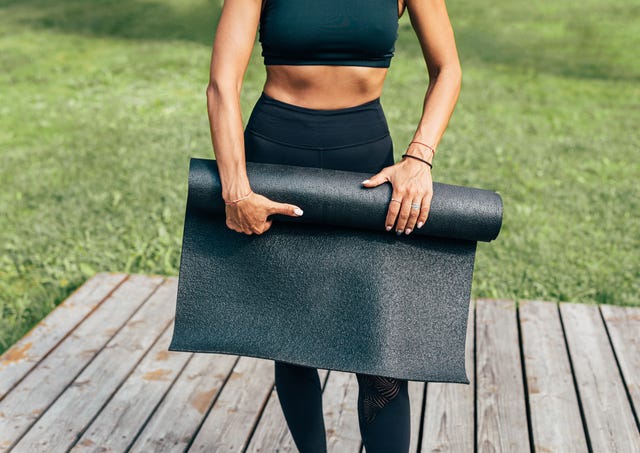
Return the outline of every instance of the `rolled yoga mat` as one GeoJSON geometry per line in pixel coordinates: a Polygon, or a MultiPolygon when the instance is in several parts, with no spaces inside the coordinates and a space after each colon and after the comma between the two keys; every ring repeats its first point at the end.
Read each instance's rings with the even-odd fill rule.
{"type": "Polygon", "coordinates": [[[476,244],[478,240],[490,241],[496,238],[502,225],[502,198],[493,191],[434,182],[430,213],[424,226],[408,235],[398,235],[383,228],[392,191],[390,182],[371,189],[360,184],[372,174],[322,168],[252,162],[245,162],[252,190],[275,201],[294,204],[303,209],[303,217],[272,214],[273,224],[266,233],[248,235],[228,229],[216,160],[191,157],[173,336],[168,350],[231,354],[269,359],[326,369],[378,375],[416,381],[469,383],[465,365],[465,345],[476,244]]]}

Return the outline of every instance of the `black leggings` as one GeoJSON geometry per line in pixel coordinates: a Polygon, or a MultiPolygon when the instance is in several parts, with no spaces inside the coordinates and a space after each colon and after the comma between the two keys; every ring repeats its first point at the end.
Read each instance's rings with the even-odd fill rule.
{"type": "MultiPolygon", "coordinates": [[[[353,107],[327,110],[312,109],[283,102],[270,97],[263,92],[254,107],[244,132],[246,161],[317,167],[351,171],[368,172],[371,176],[394,162],[393,146],[385,116],[379,98],[353,107]]],[[[407,380],[356,373],[359,388],[357,408],[360,432],[367,453],[386,452],[407,452],[409,448],[410,430],[410,412],[407,380]]],[[[275,382],[280,404],[297,448],[302,452],[326,452],[326,439],[322,405],[322,390],[317,369],[275,361],[275,382]]]]}

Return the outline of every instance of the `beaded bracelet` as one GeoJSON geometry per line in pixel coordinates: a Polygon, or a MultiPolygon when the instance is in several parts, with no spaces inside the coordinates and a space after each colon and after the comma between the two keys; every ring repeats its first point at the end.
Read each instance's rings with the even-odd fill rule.
{"type": "Polygon", "coordinates": [[[404,153],[406,154],[402,154],[402,157],[410,157],[421,161],[425,163],[431,168],[433,168],[433,164],[419,157],[408,154],[404,153]]]}
{"type": "Polygon", "coordinates": [[[249,197],[253,192],[251,189],[248,194],[245,196],[235,200],[231,201],[224,201],[226,205],[231,205],[236,203],[249,197]]]}

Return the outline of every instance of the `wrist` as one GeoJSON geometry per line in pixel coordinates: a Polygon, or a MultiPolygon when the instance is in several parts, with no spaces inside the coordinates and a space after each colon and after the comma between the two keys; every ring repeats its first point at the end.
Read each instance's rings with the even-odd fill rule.
{"type": "Polygon", "coordinates": [[[414,162],[414,163],[405,164],[410,166],[414,165],[422,167],[426,167],[428,170],[432,170],[432,166],[431,162],[411,154],[405,153],[406,154],[402,154],[402,161],[403,163],[408,162],[414,162]]]}
{"type": "Polygon", "coordinates": [[[407,148],[406,153],[407,154],[418,157],[431,163],[435,155],[435,148],[425,143],[420,142],[416,141],[411,141],[407,148]]]}
{"type": "Polygon", "coordinates": [[[229,200],[224,200],[225,205],[234,205],[250,197],[253,193],[254,192],[250,189],[248,193],[245,195],[235,199],[229,200]]]}
{"type": "Polygon", "coordinates": [[[251,187],[247,184],[232,187],[227,190],[223,188],[222,193],[222,197],[225,203],[232,203],[240,199],[246,198],[252,191],[251,187]]]}

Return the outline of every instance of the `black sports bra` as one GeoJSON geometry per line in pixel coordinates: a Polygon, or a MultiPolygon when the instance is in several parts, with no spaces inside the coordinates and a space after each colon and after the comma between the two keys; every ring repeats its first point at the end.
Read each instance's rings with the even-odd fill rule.
{"type": "Polygon", "coordinates": [[[331,65],[389,67],[395,50],[395,43],[398,36],[398,9],[397,0],[266,0],[260,17],[259,36],[265,65],[331,65]]]}

